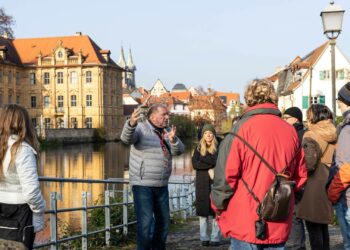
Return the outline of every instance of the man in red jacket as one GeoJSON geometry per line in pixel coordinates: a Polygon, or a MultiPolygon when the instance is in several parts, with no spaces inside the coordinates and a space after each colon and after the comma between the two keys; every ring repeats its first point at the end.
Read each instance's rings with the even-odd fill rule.
{"type": "MultiPolygon", "coordinates": [[[[291,228],[293,206],[291,209],[287,220],[279,222],[266,222],[265,232],[266,236],[263,240],[256,238],[256,223],[259,219],[257,212],[258,204],[242,181],[243,178],[247,184],[257,197],[261,201],[274,180],[275,176],[254,152],[239,139],[230,133],[221,144],[214,177],[214,181],[211,194],[212,206],[217,215],[217,219],[222,233],[225,237],[231,237],[231,248],[243,250],[248,249],[283,249],[291,228]]],[[[295,129],[281,118],[281,114],[277,107],[278,99],[272,84],[268,79],[254,80],[246,89],[244,98],[248,106],[241,118],[231,130],[247,142],[278,172],[288,165],[287,170],[296,184],[295,190],[299,190],[306,182],[307,175],[303,151],[299,150],[300,144],[295,129]]]]}

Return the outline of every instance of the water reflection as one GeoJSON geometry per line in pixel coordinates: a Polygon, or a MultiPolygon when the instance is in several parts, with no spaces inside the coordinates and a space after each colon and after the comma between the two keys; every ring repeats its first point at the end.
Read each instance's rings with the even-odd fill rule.
{"type": "MultiPolygon", "coordinates": [[[[120,142],[111,142],[104,144],[82,144],[65,146],[59,149],[49,150],[41,152],[41,165],[38,171],[40,176],[69,178],[88,179],[128,178],[129,147],[125,146],[120,142]]],[[[58,192],[57,208],[81,207],[82,203],[82,191],[88,192],[88,204],[95,203],[104,192],[105,188],[105,184],[95,184],[69,183],[61,184],[53,182],[42,182],[41,187],[48,209],[50,206],[50,192],[58,192]]],[[[186,143],[186,153],[180,156],[174,157],[173,164],[173,170],[171,180],[180,180],[185,178],[185,176],[194,174],[191,162],[191,157],[193,149],[193,143],[190,141],[186,143]]],[[[73,213],[63,213],[59,215],[60,223],[64,222],[76,230],[80,228],[80,219],[81,217],[78,211],[73,213]]],[[[45,230],[36,237],[38,242],[46,241],[49,237],[50,233],[47,225],[45,230]]]]}

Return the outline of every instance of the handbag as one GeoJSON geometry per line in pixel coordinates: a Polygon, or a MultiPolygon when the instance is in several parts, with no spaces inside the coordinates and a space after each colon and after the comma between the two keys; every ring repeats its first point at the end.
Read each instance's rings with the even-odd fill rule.
{"type": "Polygon", "coordinates": [[[286,170],[288,166],[292,163],[302,148],[300,146],[290,163],[285,166],[282,171],[278,173],[252,146],[241,137],[234,133],[230,133],[232,134],[243,142],[247,146],[251,149],[256,156],[259,157],[266,167],[275,175],[275,179],[267,191],[262,201],[260,201],[256,195],[248,185],[242,177],[242,181],[253,198],[258,204],[257,211],[256,211],[259,217],[259,221],[262,220],[275,222],[284,221],[287,219],[291,211],[292,199],[293,190],[295,186],[295,182],[290,179],[290,174],[286,170]]]}
{"type": "Polygon", "coordinates": [[[34,228],[32,224],[33,214],[28,204],[12,204],[0,203],[0,238],[5,240],[21,242],[29,249],[32,249],[35,237],[34,228]]]}

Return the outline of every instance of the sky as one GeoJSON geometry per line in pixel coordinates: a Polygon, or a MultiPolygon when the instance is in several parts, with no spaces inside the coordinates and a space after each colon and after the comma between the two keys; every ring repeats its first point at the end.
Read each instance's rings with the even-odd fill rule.
{"type": "MultiPolygon", "coordinates": [[[[69,36],[78,31],[90,36],[102,49],[109,49],[113,60],[118,61],[121,45],[127,53],[130,47],[136,67],[136,85],[150,89],[158,78],[170,89],[177,83],[183,83],[187,86],[210,88],[220,91],[230,91],[242,94],[246,85],[253,79],[269,76],[279,67],[287,65],[297,56],[304,56],[327,40],[323,33],[320,13],[330,2],[325,0],[247,0],[243,1],[223,0],[172,0],[101,0],[97,1],[87,0],[31,0],[0,0],[0,6],[5,8],[7,14],[12,15],[16,21],[14,27],[15,37],[22,38],[61,36],[69,36]]],[[[350,53],[350,0],[338,0],[334,2],[345,10],[342,32],[337,40],[337,45],[349,59],[350,53]]]]}

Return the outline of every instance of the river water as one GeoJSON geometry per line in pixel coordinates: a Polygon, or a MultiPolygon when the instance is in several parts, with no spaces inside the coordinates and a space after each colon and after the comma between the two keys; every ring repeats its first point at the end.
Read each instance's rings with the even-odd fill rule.
{"type": "MultiPolygon", "coordinates": [[[[67,145],[57,149],[51,149],[41,152],[41,165],[38,170],[39,176],[68,178],[89,179],[128,178],[129,147],[125,146],[120,142],[110,142],[103,144],[85,144],[67,145]]],[[[62,184],[53,182],[41,182],[42,193],[46,201],[47,210],[50,208],[50,192],[57,192],[57,208],[63,208],[82,207],[82,191],[88,192],[88,204],[96,203],[100,199],[104,192],[105,188],[105,184],[66,183],[62,184]]],[[[185,142],[186,148],[185,154],[174,157],[172,175],[170,180],[184,180],[188,176],[194,175],[191,162],[191,156],[193,151],[194,145],[192,141],[185,142]]],[[[69,225],[70,228],[76,229],[80,228],[81,220],[81,211],[65,213],[59,214],[59,225],[69,225]]],[[[44,231],[38,234],[36,241],[41,242],[48,240],[50,233],[48,220],[49,216],[46,216],[47,223],[44,231]]]]}

